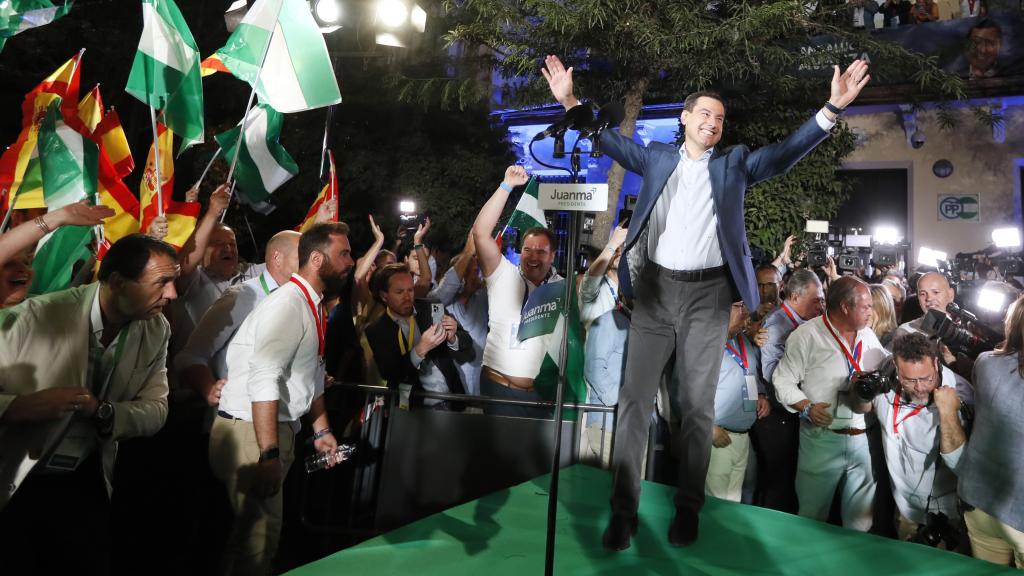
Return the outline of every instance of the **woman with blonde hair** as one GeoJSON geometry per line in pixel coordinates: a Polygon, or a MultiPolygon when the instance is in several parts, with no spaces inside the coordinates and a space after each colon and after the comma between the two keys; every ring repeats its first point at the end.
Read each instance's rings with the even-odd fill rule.
{"type": "Polygon", "coordinates": [[[895,309],[892,297],[888,289],[883,284],[871,284],[870,289],[872,300],[872,312],[869,326],[874,332],[882,345],[888,347],[898,326],[895,313],[895,309]]]}

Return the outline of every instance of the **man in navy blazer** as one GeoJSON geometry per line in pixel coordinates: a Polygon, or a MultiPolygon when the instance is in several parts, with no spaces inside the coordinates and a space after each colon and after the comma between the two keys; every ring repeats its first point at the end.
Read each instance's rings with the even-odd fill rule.
{"type": "MultiPolygon", "coordinates": [[[[611,500],[612,516],[602,542],[609,551],[627,549],[637,525],[641,464],[654,398],[669,359],[675,354],[680,383],[671,391],[679,416],[679,487],[675,498],[676,514],[667,534],[670,544],[684,547],[696,540],[711,449],[716,382],[732,303],[740,299],[752,310],[760,303],[744,225],[744,195],[749,186],[786,172],[827,137],[841,111],[854,100],[869,79],[867,64],[857,59],[841,76],[838,65],[831,80],[830,97],[821,110],[783,141],[752,151],[743,144],[718,151],[725,118],[725,104],[715,92],[698,92],[687,96],[681,118],[686,139],[682,148],[654,142],[645,147],[608,129],[600,139],[606,154],[643,179],[620,264],[620,294],[635,298],[624,384],[620,393],[613,453],[614,486],[611,500]]],[[[568,110],[579,103],[573,94],[572,68],[566,69],[556,56],[548,56],[542,71],[555,98],[568,110]]]]}

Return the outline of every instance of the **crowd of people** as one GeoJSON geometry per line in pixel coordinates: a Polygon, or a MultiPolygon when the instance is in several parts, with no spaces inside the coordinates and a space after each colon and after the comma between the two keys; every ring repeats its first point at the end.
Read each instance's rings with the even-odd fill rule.
{"type": "MultiPolygon", "coordinates": [[[[741,146],[717,152],[725,115],[724,101],[712,91],[690,95],[684,106],[685,145],[644,147],[611,131],[601,137],[606,152],[645,179],[633,222],[622,222],[577,282],[581,320],[587,332],[584,376],[591,403],[617,407],[615,419],[588,418],[585,450],[616,473],[604,547],[622,551],[636,530],[644,451],[653,417],[668,422],[680,474],[669,543],[686,547],[698,538],[699,513],[707,495],[793,513],[842,526],[935,544],[994,562],[1024,564],[1024,512],[1017,440],[1024,440],[1024,306],[1018,298],[1005,317],[1005,341],[976,359],[934,337],[920,319],[929,310],[945,318],[956,287],[940,272],[875,271],[871,284],[854,274],[841,275],[833,263],[811,270],[793,257],[795,237],[789,238],[775,261],[754,268],[743,228],[742,195],[748,185],[785,172],[819,143],[868,81],[867,65],[859,60],[842,73],[837,66],[826,105],[782,143],[753,151],[741,146]],[[609,462],[604,438],[613,432],[615,450],[609,462]]],[[[267,240],[263,264],[241,262],[233,230],[218,221],[227,204],[226,185],[217,189],[193,236],[180,251],[146,234],[129,235],[108,249],[92,282],[28,299],[30,251],[43,235],[62,225],[96,225],[111,214],[106,208],[75,204],[17,225],[0,238],[0,356],[0,556],[10,573],[43,573],[70,566],[89,574],[116,571],[110,504],[119,441],[153,435],[186,406],[202,407],[194,432],[204,440],[197,450],[230,508],[233,520],[221,551],[221,574],[270,573],[282,534],[285,477],[306,438],[330,468],[340,462],[342,430],[360,425],[358,410],[350,421],[331,421],[324,395],[337,379],[425,391],[412,398],[413,410],[474,411],[473,395],[502,401],[477,403],[489,417],[552,418],[534,382],[547,348],[543,338],[519,339],[519,328],[529,295],[540,286],[562,280],[554,268],[556,236],[544,226],[523,230],[518,265],[505,256],[492,236],[511,193],[530,178],[522,166],[510,166],[470,227],[462,250],[444,267],[429,247],[430,219],[399,233],[392,251],[371,215],[367,218],[375,241],[355,258],[346,224],[335,222],[329,206],[305,232],[282,231],[267,240]]],[[[570,69],[550,56],[543,72],[556,99],[568,109],[576,105],[570,69]]]]}
{"type": "Polygon", "coordinates": [[[987,15],[987,4],[984,0],[847,0],[847,5],[851,13],[852,27],[869,31],[882,27],[894,27],[911,25],[942,20],[952,20],[962,18],[983,17],[987,15]]]}

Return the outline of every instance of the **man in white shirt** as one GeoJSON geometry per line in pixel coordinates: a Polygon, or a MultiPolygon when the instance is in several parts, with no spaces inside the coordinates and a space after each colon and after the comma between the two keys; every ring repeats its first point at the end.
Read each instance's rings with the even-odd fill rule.
{"type": "MultiPolygon", "coordinates": [[[[893,346],[897,383],[894,389],[880,393],[876,390],[858,390],[858,395],[852,397],[854,411],[862,414],[874,410],[881,425],[885,458],[893,488],[893,495],[899,511],[898,536],[904,540],[913,537],[928,520],[928,514],[945,515],[956,536],[960,525],[955,471],[964,447],[964,434],[957,410],[942,410],[951,403],[941,403],[943,395],[953,395],[953,406],[960,406],[956,377],[950,369],[939,363],[940,352],[937,343],[918,333],[909,333],[895,339],[893,346]],[[945,425],[949,418],[956,419],[951,425],[945,425]]],[[[959,537],[946,543],[948,549],[955,549],[959,537]]]]}
{"type": "MultiPolygon", "coordinates": [[[[479,391],[482,395],[516,400],[537,401],[542,400],[534,387],[534,378],[539,371],[545,352],[545,338],[533,338],[520,342],[517,337],[521,314],[531,292],[544,283],[559,279],[551,270],[554,259],[554,235],[545,228],[532,228],[524,232],[521,257],[518,269],[500,253],[492,235],[512,188],[528,183],[528,175],[522,166],[512,166],[506,169],[504,179],[478,214],[472,229],[478,260],[487,287],[489,332],[485,344],[479,391]]],[[[521,417],[550,418],[550,409],[487,404],[483,411],[488,414],[521,417]]]]}
{"type": "Polygon", "coordinates": [[[874,470],[864,416],[853,412],[848,399],[850,377],[853,373],[875,370],[888,355],[868,325],[873,303],[868,285],[856,277],[846,276],[829,285],[825,314],[801,325],[792,332],[787,341],[785,354],[774,372],[773,381],[779,403],[790,412],[800,413],[801,424],[796,486],[800,516],[826,521],[837,487],[841,486],[843,526],[864,532],[871,529],[875,491],[874,470]]]}
{"type": "Polygon", "coordinates": [[[231,287],[208,309],[194,329],[185,348],[174,358],[175,366],[183,383],[193,387],[210,406],[218,405],[227,374],[226,359],[228,345],[242,323],[263,299],[287,281],[298,269],[298,246],[300,234],[294,231],[282,231],[271,238],[265,249],[266,270],[255,278],[231,287]]]}
{"type": "Polygon", "coordinates": [[[348,227],[343,223],[318,223],[303,234],[299,242],[299,270],[283,286],[265,298],[246,319],[227,348],[227,382],[222,391],[219,411],[210,436],[210,464],[215,476],[224,482],[236,517],[225,550],[224,574],[267,574],[279,543],[283,502],[281,494],[282,481],[293,460],[299,418],[308,413],[313,425],[314,448],[321,453],[335,450],[338,444],[330,429],[324,401],[324,336],[326,325],[324,298],[338,295],[353,265],[348,237],[348,227]]]}
{"type": "MultiPolygon", "coordinates": [[[[612,516],[603,538],[604,548],[615,551],[628,548],[637,524],[643,451],[647,442],[653,401],[668,363],[673,356],[682,386],[671,386],[681,412],[679,488],[675,496],[676,515],[668,531],[669,544],[680,547],[696,542],[712,443],[715,386],[720,366],[718,360],[725,343],[731,303],[740,300],[757,310],[759,300],[744,223],[743,202],[748,187],[786,172],[827,137],[837,118],[868,82],[867,63],[857,60],[842,75],[837,65],[831,80],[829,97],[820,111],[782,141],[752,151],[744,145],[718,150],[727,113],[722,98],[715,92],[696,92],[686,97],[680,119],[686,136],[682,148],[657,142],[644,146],[610,129],[601,134],[601,146],[607,155],[643,179],[621,258],[619,279],[623,297],[635,298],[624,382],[620,392],[613,461],[615,483],[611,500],[612,516]]],[[[580,104],[573,93],[572,68],[566,69],[557,57],[548,55],[543,72],[553,95],[568,110],[580,104]]]]}

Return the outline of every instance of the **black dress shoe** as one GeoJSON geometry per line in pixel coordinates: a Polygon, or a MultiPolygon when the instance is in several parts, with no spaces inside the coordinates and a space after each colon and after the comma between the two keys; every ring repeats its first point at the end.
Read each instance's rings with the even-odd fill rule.
{"type": "Polygon", "coordinates": [[[631,536],[636,534],[638,526],[638,519],[636,515],[627,516],[625,515],[613,514],[604,533],[602,541],[604,548],[609,551],[620,551],[629,548],[631,536]]]}
{"type": "Polygon", "coordinates": [[[671,545],[677,547],[684,547],[688,546],[698,539],[698,535],[699,519],[698,515],[688,511],[677,510],[675,517],[669,528],[668,535],[668,540],[671,545]]]}

